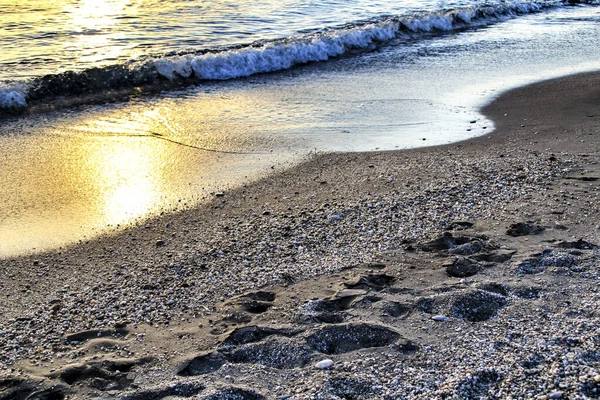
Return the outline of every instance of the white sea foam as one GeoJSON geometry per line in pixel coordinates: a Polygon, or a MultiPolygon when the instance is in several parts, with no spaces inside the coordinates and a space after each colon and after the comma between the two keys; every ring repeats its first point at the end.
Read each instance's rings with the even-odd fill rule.
{"type": "Polygon", "coordinates": [[[341,55],[350,49],[364,49],[376,42],[382,42],[392,40],[398,33],[398,23],[390,21],[347,29],[336,30],[325,34],[293,38],[283,41],[267,43],[263,45],[215,53],[208,53],[197,56],[186,56],[152,61],[158,72],[169,79],[173,79],[177,76],[188,78],[193,73],[196,78],[210,80],[224,80],[249,76],[259,73],[271,72],[288,69],[297,64],[322,61],[341,55]]]}
{"type": "Polygon", "coordinates": [[[153,65],[162,76],[172,80],[178,77],[189,78],[193,74],[195,78],[209,80],[224,80],[250,76],[256,74],[284,70],[299,64],[322,61],[340,56],[353,49],[366,49],[376,43],[387,42],[408,32],[413,38],[420,33],[428,33],[436,31],[444,32],[471,26],[481,26],[515,17],[521,14],[537,12],[545,8],[559,6],[565,3],[558,1],[544,1],[546,2],[506,3],[434,13],[427,13],[406,17],[389,18],[380,22],[339,29],[316,35],[294,37],[283,40],[238,49],[192,56],[184,56],[172,58],[164,58],[152,61],[153,65]]]}
{"type": "MultiPolygon", "coordinates": [[[[346,54],[353,50],[368,49],[376,45],[400,38],[417,40],[423,35],[428,37],[434,32],[447,32],[459,29],[483,26],[554,7],[567,6],[567,2],[560,0],[519,1],[492,3],[480,6],[384,18],[379,21],[327,30],[320,33],[300,35],[235,49],[180,56],[165,56],[137,64],[131,64],[133,69],[127,69],[127,75],[121,79],[115,78],[116,86],[105,89],[126,89],[129,82],[133,85],[137,84],[136,74],[139,73],[140,79],[148,84],[162,84],[163,78],[174,80],[189,78],[205,80],[225,80],[289,69],[295,65],[323,61],[346,54]],[[157,75],[148,74],[148,71],[157,71],[157,75]]],[[[0,108],[17,108],[27,106],[28,91],[24,85],[0,85],[0,108]]],[[[54,84],[63,79],[74,80],[74,87],[86,86],[89,75],[76,73],[72,75],[46,80],[54,84]],[[82,84],[77,84],[77,79],[81,80],[82,84]]],[[[36,88],[36,102],[48,94],[52,96],[46,81],[36,81],[32,86],[36,88]]],[[[600,0],[582,0],[589,4],[600,4],[600,0]]]]}
{"type": "Polygon", "coordinates": [[[21,85],[12,84],[8,86],[0,86],[0,108],[13,108],[24,107],[27,105],[26,98],[26,89],[21,85]]]}

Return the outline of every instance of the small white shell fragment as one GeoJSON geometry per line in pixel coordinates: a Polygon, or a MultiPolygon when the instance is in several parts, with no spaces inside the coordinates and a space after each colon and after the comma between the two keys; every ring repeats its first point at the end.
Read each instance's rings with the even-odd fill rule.
{"type": "Polygon", "coordinates": [[[326,360],[319,361],[315,366],[320,369],[326,369],[332,366],[334,362],[330,359],[324,359],[326,360]]]}

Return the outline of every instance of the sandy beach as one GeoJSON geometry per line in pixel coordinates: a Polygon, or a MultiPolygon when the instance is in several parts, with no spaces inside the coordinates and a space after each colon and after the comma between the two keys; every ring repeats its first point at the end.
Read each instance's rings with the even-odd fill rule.
{"type": "Polygon", "coordinates": [[[194,209],[146,221],[124,231],[51,252],[0,261],[0,399],[433,399],[580,399],[600,397],[600,221],[600,165],[600,72],[537,83],[505,93],[482,110],[497,125],[489,135],[455,144],[404,151],[318,155],[300,165],[235,190],[217,194],[211,202],[194,209]]]}

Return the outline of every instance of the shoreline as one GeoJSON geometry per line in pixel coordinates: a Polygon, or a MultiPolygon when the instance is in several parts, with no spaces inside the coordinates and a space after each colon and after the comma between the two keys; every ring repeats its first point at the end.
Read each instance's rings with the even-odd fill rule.
{"type": "Polygon", "coordinates": [[[593,296],[600,274],[595,245],[600,244],[598,225],[598,153],[600,71],[555,79],[505,92],[482,111],[495,122],[496,130],[487,135],[448,145],[388,152],[327,154],[228,193],[194,209],[154,219],[120,233],[82,243],[65,250],[0,261],[5,300],[0,306],[1,374],[7,376],[0,391],[54,390],[70,398],[137,398],[161,398],[160,391],[172,386],[206,399],[240,389],[243,398],[347,398],[432,398],[490,397],[590,396],[600,391],[600,356],[594,356],[594,332],[600,332],[600,302],[593,296]],[[335,363],[323,371],[313,365],[329,357],[335,363]],[[519,222],[518,231],[530,233],[512,237],[506,231],[519,222]],[[487,305],[481,315],[467,312],[481,302],[487,305]],[[335,330],[341,325],[351,332],[348,337],[335,330]],[[559,355],[573,353],[570,365],[559,355]],[[574,244],[580,238],[591,246],[574,244]],[[237,339],[241,328],[251,329],[237,339]]]}

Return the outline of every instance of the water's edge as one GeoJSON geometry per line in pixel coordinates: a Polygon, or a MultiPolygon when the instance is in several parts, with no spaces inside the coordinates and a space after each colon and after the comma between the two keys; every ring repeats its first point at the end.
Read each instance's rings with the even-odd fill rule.
{"type": "MultiPolygon", "coordinates": [[[[0,84],[0,117],[31,112],[37,112],[76,105],[126,100],[132,96],[136,97],[198,84],[207,81],[220,81],[285,70],[304,64],[324,61],[343,56],[351,56],[354,52],[367,51],[386,45],[399,45],[449,33],[478,28],[526,15],[554,8],[571,6],[574,2],[570,0],[554,0],[517,3],[506,5],[492,5],[418,14],[409,16],[395,16],[357,23],[309,34],[222,49],[202,49],[182,54],[170,54],[122,64],[88,69],[80,72],[71,71],[43,76],[24,82],[11,82],[0,84]]],[[[600,0],[587,0],[576,4],[598,5],[600,0]]]]}

